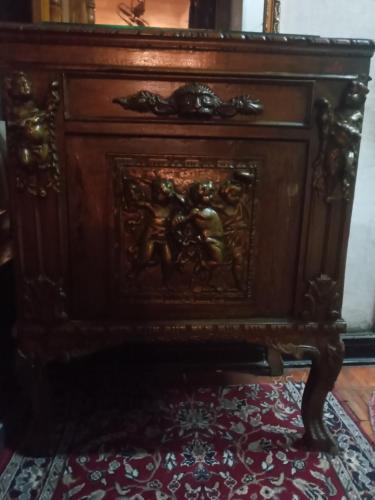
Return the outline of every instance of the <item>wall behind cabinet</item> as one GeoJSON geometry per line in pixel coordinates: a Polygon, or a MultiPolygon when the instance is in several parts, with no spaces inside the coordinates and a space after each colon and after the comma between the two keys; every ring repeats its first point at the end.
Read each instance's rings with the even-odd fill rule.
{"type": "MultiPolygon", "coordinates": [[[[347,321],[351,330],[369,330],[374,326],[375,304],[375,81],[375,63],[373,59],[371,72],[373,80],[369,85],[370,93],[367,100],[361,147],[349,245],[344,299],[343,316],[347,321]]],[[[309,2],[297,0],[281,0],[281,32],[288,33],[299,33],[335,37],[375,38],[375,25],[374,18],[375,0],[361,0],[357,2],[350,0],[316,0],[309,2]]]]}

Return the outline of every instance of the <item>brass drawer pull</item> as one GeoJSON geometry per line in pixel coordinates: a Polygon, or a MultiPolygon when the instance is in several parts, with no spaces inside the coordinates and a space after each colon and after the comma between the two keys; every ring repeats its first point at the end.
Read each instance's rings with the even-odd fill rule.
{"type": "Polygon", "coordinates": [[[200,118],[200,119],[216,117],[225,118],[231,118],[238,114],[247,115],[258,114],[263,111],[263,105],[261,101],[257,99],[253,99],[249,96],[237,96],[225,102],[210,89],[207,85],[199,83],[185,84],[172,93],[170,97],[164,98],[158,94],[142,90],[128,97],[118,97],[113,99],[113,103],[121,105],[125,109],[142,113],[150,112],[158,116],[177,116],[185,118],[200,118]]]}

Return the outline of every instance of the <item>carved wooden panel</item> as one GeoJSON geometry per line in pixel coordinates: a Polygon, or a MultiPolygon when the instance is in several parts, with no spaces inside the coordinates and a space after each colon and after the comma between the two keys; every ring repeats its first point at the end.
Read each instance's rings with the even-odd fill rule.
{"type": "Polygon", "coordinates": [[[113,173],[115,202],[117,266],[115,273],[121,296],[135,302],[162,301],[172,302],[213,301],[223,302],[227,299],[248,299],[252,296],[253,256],[253,240],[255,228],[254,198],[260,162],[256,160],[227,160],[200,158],[123,156],[113,158],[113,173]]]}

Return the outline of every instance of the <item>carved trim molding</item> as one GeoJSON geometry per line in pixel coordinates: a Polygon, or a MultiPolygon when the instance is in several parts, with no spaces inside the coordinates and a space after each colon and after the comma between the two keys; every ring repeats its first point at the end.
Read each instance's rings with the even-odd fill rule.
{"type": "Polygon", "coordinates": [[[368,91],[367,82],[360,79],[351,82],[346,89],[338,107],[334,109],[330,100],[324,98],[317,100],[316,105],[320,144],[319,153],[314,165],[314,178],[313,183],[315,188],[324,198],[327,203],[339,200],[352,201],[356,174],[363,118],[363,108],[368,91]]]}
{"type": "Polygon", "coordinates": [[[39,275],[35,280],[25,280],[24,287],[24,295],[25,317],[27,320],[31,320],[42,323],[53,323],[67,320],[68,318],[66,311],[66,294],[62,284],[62,280],[56,282],[44,275],[39,275]]]}
{"type": "Polygon", "coordinates": [[[159,95],[146,90],[142,90],[135,94],[128,97],[117,97],[113,99],[113,103],[118,104],[125,109],[142,113],[150,112],[158,116],[176,116],[184,118],[188,118],[209,119],[213,117],[226,118],[231,118],[238,114],[245,115],[249,115],[260,114],[263,110],[263,104],[257,99],[253,99],[249,96],[237,96],[226,102],[216,95],[212,89],[206,85],[201,83],[190,83],[182,86],[175,90],[169,98],[164,98],[159,95]]]}
{"type": "Polygon", "coordinates": [[[50,85],[44,108],[39,107],[35,100],[30,78],[24,72],[15,72],[5,80],[5,94],[9,151],[9,158],[15,165],[17,170],[16,179],[17,188],[30,194],[42,198],[46,197],[49,190],[60,192],[60,174],[56,143],[55,125],[56,115],[60,101],[59,86],[58,81],[53,81],[50,85]]]}
{"type": "MultiPolygon", "coordinates": [[[[0,32],[4,34],[12,32],[52,33],[63,34],[88,34],[106,37],[106,43],[110,45],[111,39],[116,40],[134,39],[138,40],[143,38],[145,42],[161,38],[185,41],[198,40],[214,40],[221,41],[225,44],[228,41],[250,41],[260,43],[285,45],[286,43],[301,46],[329,48],[329,47],[358,48],[373,50],[375,47],[375,43],[372,39],[334,38],[288,34],[264,33],[224,32],[206,30],[169,30],[157,29],[149,30],[139,29],[125,30],[122,28],[87,25],[62,24],[52,24],[48,23],[40,24],[32,24],[0,23],[0,32]]],[[[81,44],[89,43],[93,42],[89,36],[86,40],[80,39],[81,44]]]]}
{"type": "Polygon", "coordinates": [[[307,293],[304,296],[305,307],[302,313],[303,319],[307,321],[319,322],[330,321],[337,321],[340,317],[339,307],[340,295],[338,292],[337,282],[332,280],[329,276],[322,274],[309,282],[307,293]]]}

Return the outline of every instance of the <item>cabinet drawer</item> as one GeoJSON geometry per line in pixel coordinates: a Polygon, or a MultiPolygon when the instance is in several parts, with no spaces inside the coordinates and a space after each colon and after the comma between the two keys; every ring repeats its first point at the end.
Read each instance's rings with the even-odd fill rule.
{"type": "Polygon", "coordinates": [[[307,80],[282,80],[278,79],[246,80],[233,79],[232,81],[201,77],[194,80],[190,78],[167,80],[161,77],[152,79],[139,77],[115,78],[108,76],[93,76],[70,74],[65,76],[65,116],[67,120],[102,121],[195,121],[241,124],[300,126],[310,126],[314,82],[307,80]],[[117,98],[121,102],[113,102],[117,98]]]}

